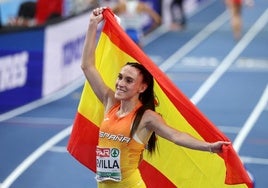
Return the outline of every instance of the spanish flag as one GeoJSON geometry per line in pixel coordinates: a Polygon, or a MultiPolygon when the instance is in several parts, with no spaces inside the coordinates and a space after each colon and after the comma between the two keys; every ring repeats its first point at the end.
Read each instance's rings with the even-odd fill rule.
{"type": "MultiPolygon", "coordinates": [[[[96,65],[103,78],[107,85],[114,89],[115,81],[122,66],[127,62],[138,62],[144,65],[151,73],[155,80],[155,91],[158,101],[158,105],[155,110],[161,114],[167,123],[174,128],[188,133],[199,139],[209,142],[213,142],[221,140],[226,141],[230,140],[214,126],[211,121],[204,116],[197,108],[144,53],[127,35],[117,22],[115,16],[109,9],[105,9],[104,14],[104,24],[101,32],[96,50],[96,65]]],[[[193,150],[178,146],[162,138],[158,138],[157,144],[158,146],[157,152],[153,155],[149,155],[145,152],[143,160],[139,167],[143,178],[148,188],[171,188],[175,187],[184,188],[226,188],[230,187],[241,188],[247,187],[252,188],[253,184],[241,161],[231,145],[224,146],[222,153],[218,154],[193,150]]],[[[95,95],[86,81],[82,94],[77,113],[67,147],[71,155],[88,168],[95,172],[96,170],[96,146],[98,142],[98,136],[99,126],[103,118],[103,106],[95,95]]]]}

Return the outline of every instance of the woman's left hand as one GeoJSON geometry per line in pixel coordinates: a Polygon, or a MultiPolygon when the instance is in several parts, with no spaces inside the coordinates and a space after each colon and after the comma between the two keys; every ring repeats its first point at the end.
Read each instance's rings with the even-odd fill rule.
{"type": "Polygon", "coordinates": [[[231,142],[221,141],[216,141],[218,142],[211,143],[210,146],[210,152],[213,153],[221,153],[222,151],[222,147],[223,145],[227,145],[231,144],[231,142]]]}

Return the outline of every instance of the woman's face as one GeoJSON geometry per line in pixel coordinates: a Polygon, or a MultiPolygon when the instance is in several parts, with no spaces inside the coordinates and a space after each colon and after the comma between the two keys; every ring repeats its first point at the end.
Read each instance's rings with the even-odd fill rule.
{"type": "Polygon", "coordinates": [[[142,93],[147,87],[147,85],[143,83],[143,77],[139,70],[136,68],[129,65],[125,65],[121,70],[116,81],[115,90],[115,98],[119,100],[129,100],[133,98],[134,97],[138,98],[140,93],[142,93]]]}

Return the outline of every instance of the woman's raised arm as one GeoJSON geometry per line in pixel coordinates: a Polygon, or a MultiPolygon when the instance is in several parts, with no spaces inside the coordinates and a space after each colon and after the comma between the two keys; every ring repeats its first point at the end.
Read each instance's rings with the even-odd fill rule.
{"type": "Polygon", "coordinates": [[[81,67],[87,80],[92,88],[95,94],[104,105],[106,108],[110,106],[109,104],[114,101],[114,94],[112,90],[105,84],[101,76],[95,66],[95,58],[96,40],[96,36],[98,25],[103,19],[103,17],[102,13],[105,8],[101,7],[102,8],[98,8],[94,9],[90,15],[90,19],[88,29],[86,35],[83,52],[82,56],[82,60],[81,67]]]}

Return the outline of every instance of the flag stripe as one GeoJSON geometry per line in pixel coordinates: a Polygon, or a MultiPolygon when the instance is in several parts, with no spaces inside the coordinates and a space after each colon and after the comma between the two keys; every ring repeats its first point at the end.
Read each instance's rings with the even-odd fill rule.
{"type": "Polygon", "coordinates": [[[67,150],[82,164],[91,170],[95,172],[96,172],[96,146],[98,142],[98,140],[99,128],[96,126],[88,119],[79,113],[77,113],[73,127],[72,133],[69,139],[67,150]]]}
{"type": "Polygon", "coordinates": [[[145,181],[147,188],[164,188],[162,187],[171,188],[176,188],[176,185],[175,185],[157,169],[155,168],[144,160],[143,160],[140,165],[140,168],[139,166],[143,179],[147,181],[145,181]]]}

